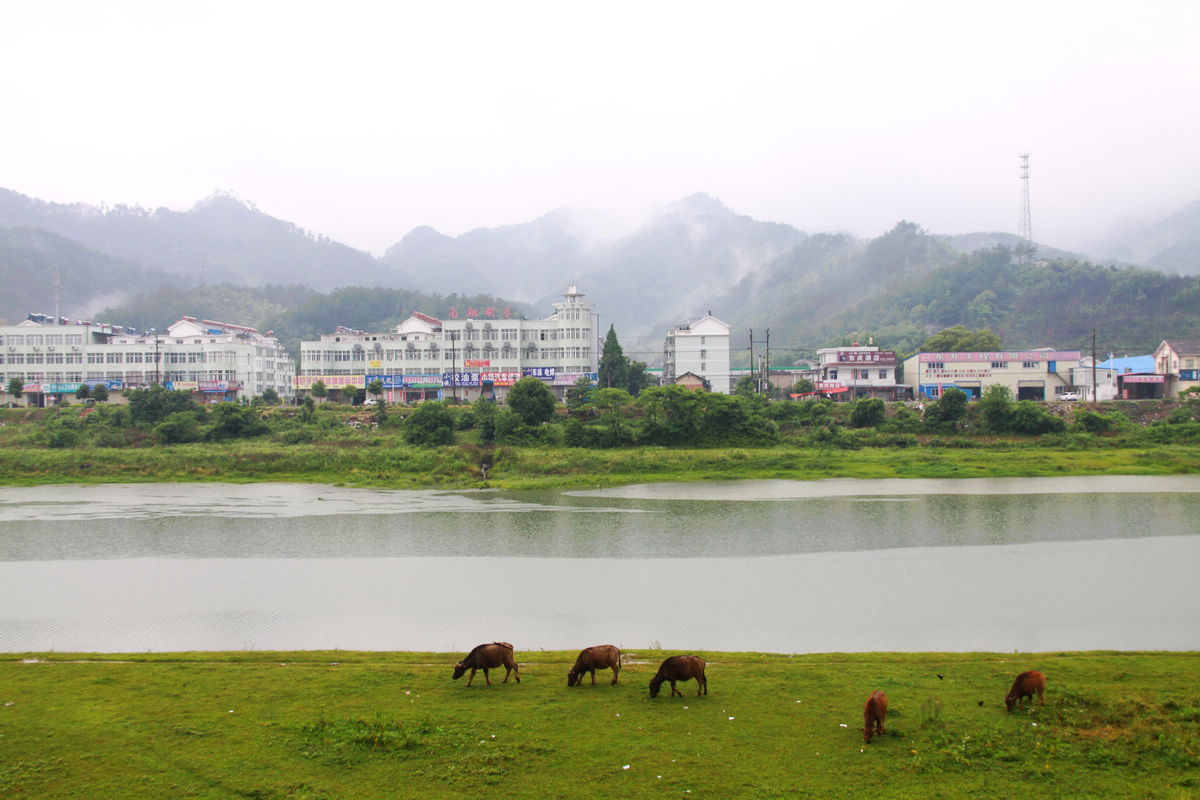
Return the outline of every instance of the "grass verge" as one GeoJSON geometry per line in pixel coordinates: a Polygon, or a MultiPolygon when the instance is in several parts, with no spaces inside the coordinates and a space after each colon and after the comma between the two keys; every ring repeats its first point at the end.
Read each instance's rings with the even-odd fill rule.
{"type": "Polygon", "coordinates": [[[0,796],[11,798],[97,797],[418,798],[499,796],[552,798],[1015,797],[1200,797],[1200,708],[1195,691],[1200,665],[1197,653],[891,654],[768,655],[748,653],[707,653],[710,695],[696,698],[694,684],[680,684],[686,697],[649,699],[646,685],[664,651],[629,651],[619,684],[566,688],[565,673],[575,653],[518,653],[523,682],[472,686],[449,680],[456,654],[335,652],[5,656],[0,666],[0,796]],[[1001,700],[1015,674],[1030,667],[1047,673],[1046,706],[1006,714],[1001,700]],[[886,736],[863,746],[861,706],[872,689],[883,689],[891,699],[886,736]]]}

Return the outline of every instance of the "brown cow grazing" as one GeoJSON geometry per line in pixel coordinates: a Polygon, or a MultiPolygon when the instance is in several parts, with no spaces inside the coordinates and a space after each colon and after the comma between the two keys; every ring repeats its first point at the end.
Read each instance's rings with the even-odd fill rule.
{"type": "Polygon", "coordinates": [[[574,665],[567,673],[567,686],[581,685],[583,674],[590,672],[592,685],[595,686],[595,675],[596,669],[611,668],[613,673],[611,684],[615,685],[618,681],[621,661],[621,651],[613,645],[602,645],[585,648],[581,651],[574,665]]]}
{"type": "Polygon", "coordinates": [[[671,656],[663,661],[656,674],[649,682],[650,697],[657,697],[662,682],[667,681],[671,684],[671,696],[677,695],[684,696],[676,688],[676,682],[689,680],[694,678],[697,682],[698,686],[697,696],[707,693],[707,682],[705,674],[706,663],[702,658],[692,655],[685,656],[671,656]]]}
{"type": "Polygon", "coordinates": [[[875,734],[881,735],[885,733],[884,723],[888,707],[888,699],[885,692],[876,690],[869,695],[864,708],[864,740],[868,745],[875,734]]]}
{"type": "Polygon", "coordinates": [[[1022,706],[1024,699],[1028,698],[1032,704],[1033,694],[1037,694],[1039,707],[1043,705],[1043,694],[1045,687],[1045,675],[1039,671],[1026,671],[1016,677],[1009,692],[1004,700],[1007,711],[1011,712],[1016,705],[1019,710],[1022,706]]]}
{"type": "Polygon", "coordinates": [[[452,677],[455,680],[461,677],[466,670],[470,669],[471,674],[468,680],[467,687],[471,685],[477,669],[482,669],[488,685],[490,685],[489,670],[504,666],[507,671],[503,682],[507,682],[510,672],[514,674],[517,682],[520,682],[519,672],[513,656],[513,645],[505,642],[494,642],[476,646],[467,656],[456,664],[452,677]]]}

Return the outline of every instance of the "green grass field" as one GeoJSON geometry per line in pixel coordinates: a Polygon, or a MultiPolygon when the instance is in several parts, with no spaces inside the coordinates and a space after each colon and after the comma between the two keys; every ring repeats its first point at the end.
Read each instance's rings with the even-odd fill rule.
{"type": "Polygon", "coordinates": [[[180,445],[138,449],[99,448],[53,449],[11,445],[0,447],[0,470],[5,485],[82,483],[210,481],[295,481],[392,488],[463,488],[546,489],[608,486],[655,481],[686,481],[711,479],[936,478],[1132,474],[1180,474],[1200,472],[1200,447],[1176,445],[1149,448],[1081,449],[995,446],[843,450],[778,446],[769,448],[673,449],[651,447],[609,450],[537,447],[500,447],[486,454],[492,463],[485,482],[477,465],[479,452],[468,447],[423,448],[366,440],[296,445],[262,442],[180,445]]]}
{"type": "Polygon", "coordinates": [[[709,695],[696,698],[694,683],[681,684],[685,698],[649,698],[646,684],[666,652],[628,650],[620,682],[566,688],[565,673],[575,653],[518,652],[523,682],[466,685],[449,677],[458,654],[330,652],[73,656],[60,654],[8,656],[0,663],[0,796],[7,798],[480,798],[739,798],[941,797],[1200,798],[1200,653],[1157,653],[772,655],[708,652],[709,695]],[[1002,699],[1016,673],[1031,667],[1047,673],[1046,706],[1005,714],[1002,699]],[[867,694],[878,687],[892,700],[885,736],[864,747],[861,711],[867,694]]]}

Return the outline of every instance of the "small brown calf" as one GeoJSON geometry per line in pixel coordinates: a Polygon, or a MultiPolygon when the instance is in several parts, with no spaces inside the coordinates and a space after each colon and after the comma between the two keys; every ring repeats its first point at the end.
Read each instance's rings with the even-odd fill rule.
{"type": "Polygon", "coordinates": [[[876,690],[869,695],[864,708],[864,742],[869,744],[875,734],[881,735],[885,733],[884,723],[888,707],[888,699],[885,692],[876,690]]]}
{"type": "Polygon", "coordinates": [[[592,685],[595,685],[595,669],[611,668],[613,675],[611,683],[615,685],[618,681],[621,662],[621,651],[613,645],[601,645],[586,648],[580,652],[574,665],[568,672],[567,686],[581,685],[583,675],[590,672],[592,685]]]}
{"type": "Polygon", "coordinates": [[[1045,675],[1039,671],[1026,671],[1016,677],[1009,692],[1004,699],[1006,710],[1011,712],[1015,705],[1019,710],[1023,705],[1023,701],[1027,698],[1032,702],[1033,696],[1036,692],[1039,707],[1043,705],[1043,693],[1045,689],[1045,675]]]}
{"type": "Polygon", "coordinates": [[[650,696],[657,697],[661,685],[665,680],[671,684],[671,696],[678,695],[682,698],[683,694],[676,689],[676,682],[689,680],[694,678],[698,685],[697,697],[703,694],[707,695],[707,682],[705,672],[706,663],[702,658],[692,655],[685,656],[671,656],[663,661],[656,674],[649,682],[650,696]]]}

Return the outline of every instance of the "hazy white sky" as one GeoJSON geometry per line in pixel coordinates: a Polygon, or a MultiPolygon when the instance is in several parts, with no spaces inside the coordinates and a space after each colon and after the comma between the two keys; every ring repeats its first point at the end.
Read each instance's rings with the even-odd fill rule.
{"type": "Polygon", "coordinates": [[[851,2],[359,3],[44,1],[5,4],[0,13],[0,186],[47,200],[187,208],[216,189],[230,190],[271,214],[363,249],[380,252],[417,225],[428,224],[446,233],[523,222],[563,205],[605,209],[649,206],[704,190],[741,213],[811,231],[837,229],[875,236],[905,217],[939,233],[1016,229],[1019,206],[1017,152],[1030,151],[1034,238],[1053,246],[1081,246],[1121,218],[1161,216],[1200,196],[1200,2],[851,2]]]}

